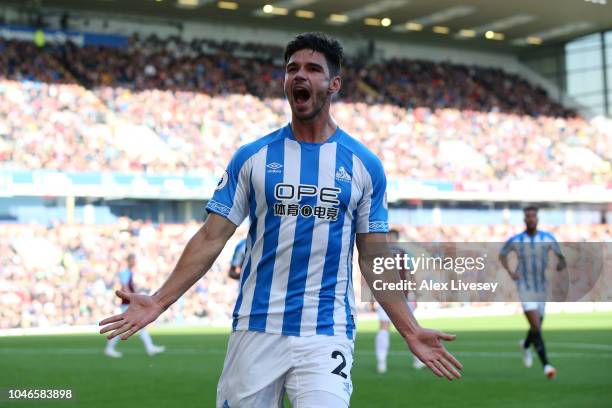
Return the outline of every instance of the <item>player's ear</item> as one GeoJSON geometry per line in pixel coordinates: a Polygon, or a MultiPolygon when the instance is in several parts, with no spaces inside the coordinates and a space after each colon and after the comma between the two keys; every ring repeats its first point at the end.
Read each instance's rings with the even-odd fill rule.
{"type": "Polygon", "coordinates": [[[331,77],[330,82],[328,88],[328,93],[333,94],[331,95],[338,93],[341,87],[341,77],[338,75],[331,77]]]}

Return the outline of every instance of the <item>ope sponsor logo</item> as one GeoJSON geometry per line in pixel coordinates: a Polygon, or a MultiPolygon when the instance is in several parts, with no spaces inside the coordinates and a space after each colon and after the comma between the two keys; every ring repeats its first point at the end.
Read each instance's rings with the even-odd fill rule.
{"type": "Polygon", "coordinates": [[[339,188],[333,187],[324,187],[320,188],[315,185],[311,185],[303,184],[295,185],[283,183],[277,183],[274,191],[276,200],[297,200],[298,202],[304,197],[318,196],[319,200],[323,203],[337,205],[340,203],[338,196],[341,191],[339,188]]]}

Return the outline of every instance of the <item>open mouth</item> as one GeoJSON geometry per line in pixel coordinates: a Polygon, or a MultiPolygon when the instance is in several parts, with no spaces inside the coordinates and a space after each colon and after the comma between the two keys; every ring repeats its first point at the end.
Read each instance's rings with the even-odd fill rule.
{"type": "Polygon", "coordinates": [[[295,87],[293,90],[293,98],[296,103],[301,104],[305,103],[309,100],[311,95],[309,90],[303,87],[295,87]]]}

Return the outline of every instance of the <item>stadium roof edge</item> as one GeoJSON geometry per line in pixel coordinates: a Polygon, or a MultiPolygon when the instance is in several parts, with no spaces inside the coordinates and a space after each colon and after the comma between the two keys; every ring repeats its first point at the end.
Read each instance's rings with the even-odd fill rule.
{"type": "MultiPolygon", "coordinates": [[[[271,13],[261,13],[265,0],[243,0],[232,2],[224,2],[196,0],[193,7],[178,7],[178,0],[105,0],[91,1],[69,0],[41,0],[42,7],[78,13],[89,12],[119,14],[126,16],[136,16],[174,22],[191,21],[217,22],[257,28],[274,28],[293,31],[319,30],[342,36],[360,36],[365,40],[370,39],[426,45],[434,45],[518,55],[525,51],[543,45],[559,44],[584,35],[612,28],[612,4],[600,4],[578,0],[556,0],[554,14],[550,10],[550,2],[541,1],[517,0],[510,2],[502,0],[463,0],[459,3],[451,0],[412,0],[377,2],[369,0],[336,0],[330,3],[319,0],[298,0],[269,1],[271,13]],[[337,21],[330,23],[330,14],[347,16],[346,22],[337,21]],[[491,27],[498,30],[500,35],[482,33],[481,27],[491,27]],[[384,17],[391,19],[391,25],[387,27],[373,23],[382,21],[384,17]],[[309,18],[298,17],[297,11],[312,12],[298,14],[309,18]],[[227,3],[235,4],[236,9],[228,8],[227,3]],[[369,24],[365,23],[364,18],[369,18],[369,24]],[[218,3],[225,3],[223,9],[218,3]]],[[[24,13],[37,13],[31,5],[23,7],[24,2],[19,0],[5,0],[3,4],[19,8],[24,13]]]]}

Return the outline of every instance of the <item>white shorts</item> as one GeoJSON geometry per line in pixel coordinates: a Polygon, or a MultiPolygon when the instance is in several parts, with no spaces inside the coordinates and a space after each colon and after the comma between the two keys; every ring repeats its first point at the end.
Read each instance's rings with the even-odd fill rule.
{"type": "Polygon", "coordinates": [[[539,313],[541,318],[543,318],[545,313],[545,310],[546,302],[522,302],[522,307],[525,312],[530,311],[537,310],[539,313]]]}
{"type": "MultiPolygon", "coordinates": [[[[223,369],[217,389],[217,408],[260,407],[282,407],[283,397],[286,392],[292,404],[304,395],[319,392],[326,401],[330,397],[341,404],[334,404],[334,408],[348,407],[352,390],[351,370],[353,362],[354,342],[343,335],[330,336],[320,335],[301,337],[250,331],[236,331],[231,333],[223,369]]],[[[329,404],[315,404],[313,406],[324,408],[329,404]]]]}
{"type": "MultiPolygon", "coordinates": [[[[388,316],[384,310],[380,305],[381,304],[377,304],[377,315],[380,322],[390,322],[390,320],[388,316]]],[[[416,308],[416,302],[412,301],[407,301],[408,308],[413,313],[416,308]]]]}

